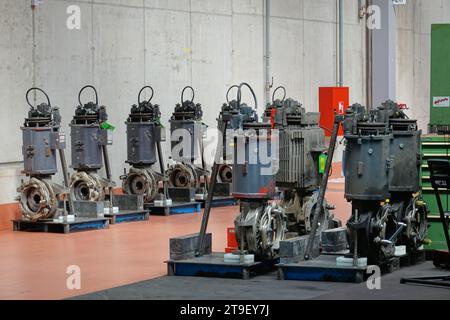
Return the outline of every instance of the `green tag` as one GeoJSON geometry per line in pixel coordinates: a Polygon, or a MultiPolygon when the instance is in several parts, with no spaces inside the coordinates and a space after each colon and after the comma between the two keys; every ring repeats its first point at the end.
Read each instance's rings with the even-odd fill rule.
{"type": "Polygon", "coordinates": [[[326,154],[321,154],[319,157],[319,172],[320,174],[324,174],[325,172],[325,168],[326,164],[327,156],[326,154]]]}
{"type": "Polygon", "coordinates": [[[102,129],[107,130],[111,130],[111,131],[115,130],[115,126],[112,125],[105,121],[106,122],[103,122],[100,126],[102,129]]]}
{"type": "Polygon", "coordinates": [[[159,118],[157,118],[155,122],[156,124],[160,126],[160,127],[164,129],[165,128],[162,123],[161,123],[159,118]]]}

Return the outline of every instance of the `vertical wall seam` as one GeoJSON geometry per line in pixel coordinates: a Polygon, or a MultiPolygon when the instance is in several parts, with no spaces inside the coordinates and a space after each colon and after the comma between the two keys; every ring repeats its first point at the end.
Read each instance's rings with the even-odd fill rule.
{"type": "Polygon", "coordinates": [[[143,65],[143,80],[144,82],[143,84],[145,87],[146,83],[146,78],[147,62],[146,64],[147,58],[147,50],[146,31],[146,17],[145,0],[142,0],[143,4],[143,44],[144,48],[143,65]]]}
{"type": "MultiPolygon", "coordinates": [[[[32,87],[36,87],[36,37],[36,13],[35,15],[36,8],[32,8],[32,59],[32,87]]],[[[36,90],[35,92],[34,90],[33,95],[34,104],[36,104],[36,90]]]]}
{"type": "Polygon", "coordinates": [[[233,0],[229,0],[231,1],[231,58],[230,56],[231,64],[231,81],[230,86],[234,84],[235,80],[235,76],[234,69],[235,66],[234,61],[234,55],[235,57],[234,50],[234,17],[234,2],[233,0]]]}
{"type": "Polygon", "coordinates": [[[192,54],[193,46],[193,32],[192,13],[192,0],[189,0],[189,46],[189,50],[187,50],[189,57],[188,62],[189,60],[190,76],[190,85],[193,86],[193,57],[192,59],[193,53],[192,54]]]}
{"type": "MultiPolygon", "coordinates": [[[[304,20],[305,12],[305,5],[303,2],[301,15],[302,19],[302,38],[303,43],[301,52],[302,54],[302,71],[299,73],[302,75],[300,75],[303,79],[302,84],[303,82],[303,92],[304,96],[303,99],[303,103],[307,102],[306,101],[306,94],[310,94],[310,90],[306,91],[306,85],[305,72],[306,74],[305,63],[306,58],[305,51],[306,44],[305,31],[305,18],[304,20]]],[[[310,97],[309,96],[309,101],[311,101],[310,97]]]]}
{"type": "MultiPolygon", "coordinates": [[[[367,62],[367,56],[366,49],[367,51],[366,42],[367,35],[366,33],[366,29],[367,27],[365,17],[361,19],[359,19],[361,25],[362,23],[361,32],[361,53],[362,51],[361,58],[361,73],[362,79],[361,77],[362,82],[361,89],[361,101],[365,100],[367,96],[367,82],[363,80],[366,79],[367,75],[367,71],[366,66],[367,62]]],[[[365,104],[366,106],[367,104],[367,100],[365,104]]]]}
{"type": "Polygon", "coordinates": [[[94,33],[94,0],[91,0],[91,81],[92,85],[94,83],[95,75],[95,60],[94,33]]]}
{"type": "Polygon", "coordinates": [[[267,23],[266,17],[267,13],[267,6],[266,8],[267,1],[265,0],[261,0],[262,10],[262,17],[261,15],[262,21],[262,45],[263,45],[262,49],[263,55],[262,59],[263,75],[263,86],[264,104],[264,108],[266,102],[268,103],[269,101],[266,101],[266,95],[267,85],[266,81],[271,81],[268,79],[266,79],[267,67],[266,63],[267,55],[267,48],[266,50],[267,43],[266,43],[267,23]]]}
{"type": "Polygon", "coordinates": [[[335,83],[338,87],[339,81],[339,55],[339,49],[337,43],[338,45],[339,37],[339,31],[338,22],[339,24],[338,13],[339,9],[338,6],[339,0],[335,1],[335,25],[334,23],[335,31],[335,38],[334,40],[336,44],[335,49],[335,83]]]}

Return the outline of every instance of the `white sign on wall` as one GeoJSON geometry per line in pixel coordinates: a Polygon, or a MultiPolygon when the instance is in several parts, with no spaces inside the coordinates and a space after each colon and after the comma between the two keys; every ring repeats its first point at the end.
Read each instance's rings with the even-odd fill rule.
{"type": "Polygon", "coordinates": [[[392,0],[394,6],[395,5],[406,5],[407,3],[407,1],[405,0],[392,0]]]}
{"type": "Polygon", "coordinates": [[[450,107],[450,97],[446,96],[446,97],[441,96],[443,97],[433,97],[433,107],[450,107]]]}

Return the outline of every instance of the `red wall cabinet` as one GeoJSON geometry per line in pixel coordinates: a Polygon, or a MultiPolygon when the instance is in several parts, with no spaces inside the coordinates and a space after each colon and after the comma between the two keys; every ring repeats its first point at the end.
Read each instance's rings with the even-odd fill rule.
{"type": "MultiPolygon", "coordinates": [[[[321,115],[320,118],[320,125],[325,131],[326,136],[331,136],[331,132],[333,127],[334,117],[334,112],[340,113],[344,113],[349,106],[349,87],[319,87],[319,111],[321,115]]],[[[339,130],[339,136],[343,135],[342,125],[339,130]]]]}

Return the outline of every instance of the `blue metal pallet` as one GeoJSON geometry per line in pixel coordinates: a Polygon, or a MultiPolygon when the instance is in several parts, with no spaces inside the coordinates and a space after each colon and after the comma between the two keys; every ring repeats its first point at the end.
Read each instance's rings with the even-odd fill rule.
{"type": "Polygon", "coordinates": [[[358,269],[360,268],[351,269],[327,267],[309,267],[296,264],[287,264],[283,265],[277,265],[278,271],[278,278],[281,280],[289,280],[312,281],[346,282],[359,283],[364,280],[366,269],[358,269]]]}
{"type": "Polygon", "coordinates": [[[178,214],[186,214],[193,213],[201,211],[201,203],[197,202],[188,202],[186,203],[174,203],[170,206],[160,207],[153,206],[153,204],[145,204],[144,207],[152,215],[164,215],[166,216],[178,214]]]}
{"type": "Polygon", "coordinates": [[[105,229],[109,229],[109,220],[105,218],[77,218],[73,221],[67,222],[54,222],[51,220],[33,222],[25,220],[13,220],[13,231],[36,232],[61,233],[66,234],[76,232],[95,230],[105,229]]]}
{"type": "Polygon", "coordinates": [[[130,222],[134,222],[145,221],[149,220],[149,212],[147,211],[138,211],[124,210],[120,210],[119,213],[113,214],[105,214],[105,217],[110,219],[110,223],[112,224],[116,224],[130,222]]]}
{"type": "MultiPolygon", "coordinates": [[[[337,256],[329,255],[323,255],[308,261],[302,261],[298,263],[277,264],[278,278],[280,280],[318,281],[339,282],[359,283],[367,279],[371,274],[367,274],[368,267],[340,267],[336,266],[336,260],[337,256]]],[[[393,258],[379,266],[382,273],[388,273],[392,272],[400,267],[400,258],[393,258]]]]}
{"type": "MultiPolygon", "coordinates": [[[[214,197],[211,204],[211,207],[222,207],[233,206],[237,205],[238,201],[235,198],[231,197],[225,197],[217,196],[219,197],[214,197]]],[[[206,200],[200,200],[201,204],[201,207],[204,208],[206,200]]]]}
{"type": "Polygon", "coordinates": [[[184,260],[172,260],[166,261],[168,268],[168,276],[184,276],[207,277],[227,278],[248,279],[252,276],[273,270],[274,261],[266,262],[242,263],[227,263],[223,261],[224,253],[213,253],[211,254],[184,260]]]}

